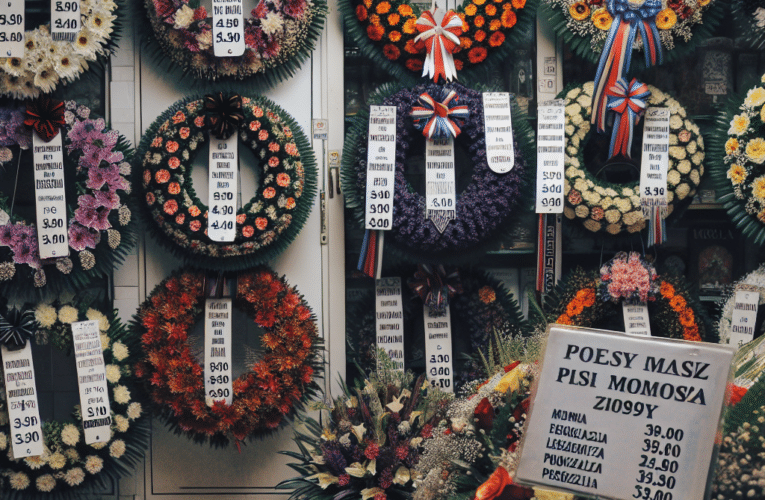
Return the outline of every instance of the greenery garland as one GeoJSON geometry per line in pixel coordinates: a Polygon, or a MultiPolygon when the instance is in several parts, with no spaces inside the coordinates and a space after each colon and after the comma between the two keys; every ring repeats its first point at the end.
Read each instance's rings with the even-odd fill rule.
{"type": "MultiPolygon", "coordinates": [[[[593,81],[580,85],[573,86],[563,91],[558,97],[565,98],[565,112],[566,116],[565,133],[567,141],[565,161],[565,200],[564,215],[569,219],[581,221],[586,229],[595,232],[605,232],[614,235],[624,232],[635,233],[646,227],[647,222],[643,215],[640,203],[639,182],[635,181],[625,184],[613,184],[595,177],[585,166],[584,148],[594,131],[590,123],[593,88],[593,81]]],[[[649,85],[651,95],[647,102],[649,106],[669,107],[670,111],[669,165],[667,177],[667,196],[668,204],[667,217],[671,214],[680,202],[690,201],[700,183],[704,170],[704,142],[697,125],[689,119],[685,110],[674,98],[654,87],[649,85]]]]}
{"type": "Polygon", "coordinates": [[[142,186],[142,204],[149,220],[149,227],[162,243],[176,254],[202,267],[219,270],[239,270],[270,260],[283,251],[295,239],[310,213],[316,191],[316,161],[307,139],[299,126],[291,116],[264,96],[242,97],[243,118],[237,130],[241,143],[252,150],[259,161],[262,175],[258,193],[236,212],[236,240],[232,243],[215,243],[207,237],[207,207],[195,193],[191,179],[192,162],[196,153],[208,137],[210,118],[204,115],[204,100],[200,97],[190,97],[177,102],[162,114],[145,133],[140,144],[138,158],[141,162],[134,181],[142,186]]]}
{"type": "Polygon", "coordinates": [[[137,390],[133,369],[140,348],[137,337],[125,328],[112,311],[107,315],[96,309],[80,303],[64,303],[55,302],[51,304],[41,303],[34,308],[34,316],[39,327],[35,335],[37,345],[50,344],[60,350],[71,354],[73,347],[71,324],[77,321],[98,320],[101,334],[112,421],[110,440],[104,443],[85,444],[82,434],[82,422],[78,407],[72,412],[72,420],[43,422],[44,455],[38,457],[11,459],[11,424],[8,417],[4,383],[0,381],[0,484],[0,492],[6,500],[67,499],[95,487],[100,487],[129,473],[143,455],[148,439],[148,426],[141,403],[136,396],[141,393],[137,390]]]}

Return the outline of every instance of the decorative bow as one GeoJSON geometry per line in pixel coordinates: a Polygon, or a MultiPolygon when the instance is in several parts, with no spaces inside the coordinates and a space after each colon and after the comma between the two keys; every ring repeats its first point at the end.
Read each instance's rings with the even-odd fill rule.
{"type": "Polygon", "coordinates": [[[14,308],[9,310],[5,315],[0,314],[0,344],[5,345],[8,349],[13,350],[19,349],[25,346],[28,339],[32,339],[37,328],[37,324],[33,309],[26,309],[22,311],[14,308]]]}
{"type": "Polygon", "coordinates": [[[437,316],[444,314],[450,298],[454,297],[455,295],[463,292],[458,270],[456,269],[447,275],[443,265],[418,264],[418,269],[415,273],[413,278],[410,278],[407,283],[411,290],[418,295],[429,308],[432,315],[437,316]]]}
{"type": "Polygon", "coordinates": [[[449,107],[450,101],[460,101],[456,91],[450,90],[443,102],[438,102],[426,92],[419,96],[420,106],[413,106],[410,114],[413,118],[414,127],[421,131],[427,139],[445,139],[451,136],[456,138],[462,132],[456,121],[462,126],[469,115],[469,111],[467,105],[449,107]]]}
{"type": "Polygon", "coordinates": [[[240,94],[235,94],[225,98],[221,91],[216,94],[206,95],[204,99],[204,104],[206,119],[209,127],[210,133],[220,140],[227,139],[238,130],[239,126],[244,119],[244,115],[242,111],[242,100],[240,94]]]}
{"type": "Polygon", "coordinates": [[[640,82],[634,78],[628,85],[626,80],[623,78],[618,80],[612,87],[607,90],[607,108],[616,113],[609,150],[609,158],[619,153],[629,158],[633,137],[634,127],[640,120],[646,109],[646,102],[651,93],[646,84],[640,82]]]}
{"type": "Polygon", "coordinates": [[[423,13],[416,22],[416,28],[420,34],[415,38],[415,42],[423,40],[426,46],[427,54],[424,63],[422,76],[432,77],[434,82],[438,81],[439,76],[443,77],[447,82],[457,78],[456,69],[452,55],[460,45],[459,37],[463,32],[462,19],[455,13],[437,7],[423,13]]]}
{"type": "Polygon", "coordinates": [[[607,106],[607,91],[630,70],[634,39],[638,34],[642,37],[645,56],[646,67],[661,63],[663,58],[659,34],[655,22],[655,18],[662,8],[662,0],[607,0],[607,9],[614,18],[600,58],[595,80],[595,89],[593,97],[592,123],[597,125],[598,132],[604,132],[607,106]]]}
{"type": "Polygon", "coordinates": [[[28,127],[33,128],[44,142],[50,142],[58,133],[61,127],[65,125],[64,112],[64,103],[61,101],[54,100],[47,96],[43,96],[36,100],[28,103],[26,108],[24,124],[28,127]]]}

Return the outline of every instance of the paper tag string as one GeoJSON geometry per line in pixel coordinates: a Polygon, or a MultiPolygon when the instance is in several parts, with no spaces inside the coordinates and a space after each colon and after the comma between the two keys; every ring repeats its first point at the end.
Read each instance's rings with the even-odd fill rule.
{"type": "Polygon", "coordinates": [[[422,76],[432,77],[434,82],[438,81],[439,76],[448,82],[457,79],[456,69],[453,58],[453,54],[460,45],[459,37],[463,32],[462,19],[452,11],[445,11],[438,6],[422,13],[416,23],[416,29],[421,33],[415,38],[415,42],[423,41],[426,46],[427,55],[424,62],[422,76]]]}
{"type": "Polygon", "coordinates": [[[61,127],[65,125],[64,112],[64,103],[45,96],[38,99],[27,104],[26,115],[24,122],[26,126],[35,130],[41,139],[45,142],[50,142],[58,133],[61,127]]]}
{"type": "Polygon", "coordinates": [[[428,139],[445,139],[451,137],[455,138],[462,132],[460,127],[469,116],[469,111],[467,105],[456,105],[450,107],[451,101],[459,102],[459,95],[452,89],[440,103],[427,93],[423,93],[419,98],[420,106],[413,106],[410,114],[415,128],[422,131],[423,135],[428,139]]]}
{"type": "Polygon", "coordinates": [[[650,92],[647,85],[634,79],[628,84],[625,78],[621,78],[611,87],[607,91],[607,108],[615,113],[615,117],[609,151],[609,158],[619,154],[631,159],[631,148],[634,132],[634,128],[639,122],[645,111],[650,92]]]}

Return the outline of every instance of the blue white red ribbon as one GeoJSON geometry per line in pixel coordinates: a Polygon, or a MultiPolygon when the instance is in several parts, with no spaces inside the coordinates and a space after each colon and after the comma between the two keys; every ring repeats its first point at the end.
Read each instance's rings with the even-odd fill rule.
{"type": "Polygon", "coordinates": [[[437,7],[424,12],[416,22],[416,29],[421,33],[415,38],[415,42],[421,41],[425,42],[427,54],[424,62],[422,76],[432,77],[434,82],[438,81],[439,76],[443,77],[447,82],[457,78],[456,69],[452,55],[460,45],[459,37],[463,32],[463,26],[461,18],[452,11],[446,11],[437,7]]]}
{"type": "Polygon", "coordinates": [[[423,93],[419,97],[420,106],[413,106],[410,114],[413,118],[413,124],[418,130],[422,130],[423,135],[428,139],[445,139],[451,137],[457,137],[461,132],[460,125],[464,125],[464,121],[469,117],[468,105],[450,106],[452,100],[459,102],[459,95],[452,89],[441,103],[437,101],[427,93],[423,93]]]}
{"type": "Polygon", "coordinates": [[[612,132],[609,153],[609,158],[621,153],[628,158],[631,158],[630,152],[633,139],[634,127],[640,120],[646,109],[646,101],[651,94],[647,85],[638,81],[634,77],[629,84],[622,78],[606,91],[607,97],[607,107],[616,114],[612,132]]]}

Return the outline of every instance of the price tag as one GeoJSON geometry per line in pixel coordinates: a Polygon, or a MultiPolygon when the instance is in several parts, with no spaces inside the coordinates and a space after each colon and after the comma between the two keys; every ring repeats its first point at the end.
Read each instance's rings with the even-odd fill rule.
{"type": "Polygon", "coordinates": [[[236,235],[236,216],[237,208],[236,204],[238,189],[238,134],[233,134],[227,139],[221,140],[211,136],[209,149],[210,155],[209,161],[208,198],[210,206],[208,213],[208,236],[212,241],[221,242],[234,242],[236,235]]]}
{"type": "Polygon", "coordinates": [[[647,337],[651,336],[649,317],[648,311],[646,303],[630,304],[622,303],[623,309],[623,315],[625,327],[625,333],[631,335],[647,337]]]}
{"type": "Polygon", "coordinates": [[[518,482],[555,488],[593,497],[627,500],[703,499],[728,385],[735,349],[724,345],[630,336],[619,333],[554,325],[548,329],[548,340],[529,415],[516,476],[518,482]]]}
{"type": "Polygon", "coordinates": [[[396,129],[396,106],[370,106],[370,113],[367,152],[367,175],[365,217],[365,229],[389,230],[392,226],[393,198],[395,173],[396,129]]]}
{"type": "Polygon", "coordinates": [[[385,350],[398,371],[404,371],[404,341],[403,308],[401,292],[401,278],[395,277],[378,279],[375,281],[376,303],[376,346],[385,350]]]}
{"type": "Polygon", "coordinates": [[[67,229],[62,140],[60,131],[51,141],[45,143],[33,130],[33,153],[37,230],[40,259],[47,259],[69,256],[68,233],[67,229]]]}
{"type": "Polygon", "coordinates": [[[447,139],[426,140],[426,218],[431,221],[439,232],[443,233],[450,221],[456,218],[454,141],[451,137],[447,139]]]}
{"type": "Polygon", "coordinates": [[[25,11],[25,0],[0,0],[0,30],[0,57],[13,57],[20,58],[24,57],[25,51],[24,43],[25,11]]]}
{"type": "Polygon", "coordinates": [[[233,57],[242,56],[245,50],[244,33],[244,24],[242,0],[212,0],[213,16],[212,15],[213,27],[213,49],[215,57],[233,57]]]}
{"type": "Polygon", "coordinates": [[[38,405],[33,362],[32,357],[31,343],[27,342],[25,347],[18,350],[10,351],[4,346],[0,346],[8,412],[11,429],[11,436],[13,455],[16,459],[32,456],[39,456],[43,454],[43,437],[38,405]]]}
{"type": "Polygon", "coordinates": [[[231,406],[233,400],[233,395],[231,359],[232,301],[229,297],[220,299],[205,299],[205,390],[207,403],[210,407],[215,401],[222,401],[231,406]]]}
{"type": "Polygon", "coordinates": [[[755,325],[760,297],[759,292],[738,290],[735,292],[734,305],[731,322],[731,334],[729,340],[729,344],[739,348],[743,345],[753,340],[755,332],[755,325]]]}
{"type": "Polygon", "coordinates": [[[51,0],[51,36],[54,41],[64,41],[73,42],[81,27],[80,19],[81,13],[79,0],[51,0]]]}
{"type": "Polygon", "coordinates": [[[667,177],[669,158],[668,152],[669,144],[669,126],[670,112],[669,108],[663,108],[649,107],[645,113],[644,120],[643,148],[641,158],[640,189],[640,197],[644,218],[651,218],[651,211],[655,208],[662,210],[662,217],[666,216],[667,204],[667,177]]]}
{"type": "Polygon", "coordinates": [[[510,94],[506,92],[483,92],[483,102],[485,129],[486,153],[488,164],[491,170],[497,173],[506,173],[514,167],[514,141],[512,129],[510,94]]]}
{"type": "Polygon", "coordinates": [[[78,379],[85,443],[108,442],[111,436],[110,429],[112,422],[102,345],[100,337],[99,322],[94,320],[72,323],[72,332],[78,379]]]}
{"type": "Polygon", "coordinates": [[[565,136],[564,132],[565,120],[564,100],[547,101],[538,107],[537,156],[536,213],[563,213],[564,195],[565,136]]]}
{"type": "Polygon", "coordinates": [[[431,316],[429,306],[423,305],[423,311],[425,334],[426,374],[431,384],[447,392],[453,392],[452,341],[451,333],[450,310],[449,306],[446,307],[446,314],[439,316],[431,316]]]}

